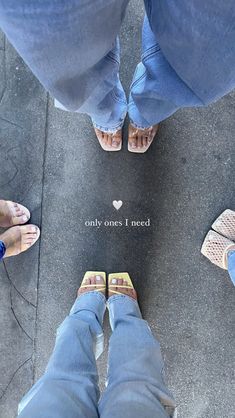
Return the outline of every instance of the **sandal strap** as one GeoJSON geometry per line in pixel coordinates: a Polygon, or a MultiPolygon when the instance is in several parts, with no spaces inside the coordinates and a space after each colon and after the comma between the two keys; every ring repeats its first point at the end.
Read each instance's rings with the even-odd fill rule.
{"type": "Polygon", "coordinates": [[[125,285],[113,285],[109,286],[109,289],[114,288],[118,288],[129,289],[133,289],[134,291],[134,287],[125,285]]]}
{"type": "MultiPolygon", "coordinates": [[[[100,288],[96,289],[98,288],[96,288],[91,291],[102,291],[107,289],[104,287],[100,288]]],[[[78,288],[80,289],[84,288],[82,287],[78,288]]]]}
{"type": "Polygon", "coordinates": [[[98,288],[105,287],[105,284],[100,284],[98,285],[94,284],[84,285],[86,284],[82,285],[81,284],[80,288],[87,288],[94,287],[98,288]]]}
{"type": "Polygon", "coordinates": [[[118,291],[112,290],[110,290],[111,292],[115,294],[120,295],[127,296],[123,293],[118,291]]]}

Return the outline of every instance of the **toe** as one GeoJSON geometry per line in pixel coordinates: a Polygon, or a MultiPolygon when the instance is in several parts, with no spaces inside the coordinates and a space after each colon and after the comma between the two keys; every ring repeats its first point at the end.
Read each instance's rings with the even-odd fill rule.
{"type": "Polygon", "coordinates": [[[35,243],[38,239],[40,235],[40,229],[35,225],[22,225],[24,226],[20,226],[21,230],[22,240],[29,239],[27,238],[31,238],[35,241],[32,243],[35,243]]]}
{"type": "Polygon", "coordinates": [[[26,233],[28,234],[23,234],[22,240],[25,241],[29,240],[34,241],[36,240],[37,236],[35,233],[26,233]]]}
{"type": "Polygon", "coordinates": [[[24,206],[20,204],[17,204],[17,208],[18,212],[17,216],[19,216],[19,212],[21,212],[22,216],[25,216],[27,218],[26,223],[30,218],[30,211],[24,206]]]}
{"type": "Polygon", "coordinates": [[[95,283],[95,276],[90,276],[89,279],[89,284],[94,285],[95,283]]]}
{"type": "Polygon", "coordinates": [[[26,215],[22,215],[19,219],[19,222],[23,224],[27,222],[29,219],[26,215]]]}
{"type": "Polygon", "coordinates": [[[118,280],[116,278],[112,278],[111,283],[112,286],[117,286],[118,280]]]}
{"type": "Polygon", "coordinates": [[[145,148],[148,144],[148,138],[149,137],[145,136],[143,138],[143,145],[145,148]]]}
{"type": "Polygon", "coordinates": [[[29,218],[23,213],[21,211],[17,213],[16,214],[12,219],[12,221],[13,225],[24,224],[28,221],[29,218]]]}
{"type": "Polygon", "coordinates": [[[98,284],[99,285],[103,283],[102,277],[100,275],[96,275],[95,277],[97,285],[98,284]]]}
{"type": "Polygon", "coordinates": [[[104,131],[103,134],[102,141],[104,145],[107,145],[108,141],[108,136],[104,131]]]}
{"type": "Polygon", "coordinates": [[[115,139],[113,139],[112,142],[112,147],[117,148],[119,146],[119,142],[115,139]]]}
{"type": "Polygon", "coordinates": [[[138,136],[137,146],[138,148],[142,148],[142,143],[141,136],[138,136]]]}
{"type": "Polygon", "coordinates": [[[15,216],[18,217],[24,215],[24,211],[18,208],[15,212],[15,216]]]}
{"type": "Polygon", "coordinates": [[[132,138],[130,141],[130,144],[131,148],[136,148],[137,144],[137,142],[136,138],[132,138]]]}
{"type": "Polygon", "coordinates": [[[107,141],[107,145],[111,147],[112,145],[112,135],[107,135],[108,139],[107,141]]]}

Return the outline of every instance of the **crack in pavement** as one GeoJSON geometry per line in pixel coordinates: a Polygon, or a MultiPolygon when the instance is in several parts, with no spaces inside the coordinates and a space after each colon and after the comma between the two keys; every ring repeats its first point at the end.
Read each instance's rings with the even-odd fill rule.
{"type": "Polygon", "coordinates": [[[11,285],[10,294],[11,310],[16,321],[18,325],[21,329],[24,334],[33,342],[33,339],[27,332],[21,324],[15,312],[13,304],[12,293],[12,287],[11,285]]]}
{"type": "Polygon", "coordinates": [[[23,127],[16,123],[11,121],[11,120],[8,119],[1,116],[0,115],[0,120],[9,124],[16,127],[22,129],[23,131],[23,127]]]}
{"type": "Polygon", "coordinates": [[[5,260],[2,260],[2,261],[4,268],[7,278],[9,281],[11,285],[15,290],[22,298],[24,301],[36,309],[36,305],[31,302],[19,291],[10,278],[10,276],[7,269],[5,262],[5,260]]]}
{"type": "Polygon", "coordinates": [[[18,371],[29,361],[31,360],[32,362],[32,355],[27,359],[15,370],[6,386],[2,391],[2,393],[0,397],[0,402],[6,393],[10,385],[18,371]]]}

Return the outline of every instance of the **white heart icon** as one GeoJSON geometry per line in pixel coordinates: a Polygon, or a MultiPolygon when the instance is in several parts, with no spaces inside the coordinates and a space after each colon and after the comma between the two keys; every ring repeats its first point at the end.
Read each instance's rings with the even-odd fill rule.
{"type": "Polygon", "coordinates": [[[124,203],[120,200],[118,201],[114,200],[113,203],[114,208],[117,210],[119,210],[123,204],[124,203]]]}

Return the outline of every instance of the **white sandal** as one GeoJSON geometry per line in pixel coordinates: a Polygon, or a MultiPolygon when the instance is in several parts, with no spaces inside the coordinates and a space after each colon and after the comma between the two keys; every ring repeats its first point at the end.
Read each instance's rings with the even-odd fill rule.
{"type": "Polygon", "coordinates": [[[97,138],[103,150],[112,152],[119,151],[121,150],[122,146],[122,131],[120,128],[117,132],[111,133],[107,133],[100,130],[96,128],[94,128],[96,135],[97,138]],[[105,144],[103,140],[103,137],[105,134],[109,136],[110,137],[109,139],[112,143],[113,139],[118,145],[115,147],[111,145],[105,144]]]}
{"type": "Polygon", "coordinates": [[[144,153],[148,150],[152,143],[157,133],[159,128],[159,124],[157,124],[145,129],[141,129],[135,128],[130,122],[129,126],[128,135],[128,151],[134,153],[144,153]],[[134,147],[132,145],[133,141],[136,140],[136,136],[140,134],[140,131],[143,138],[144,136],[148,144],[141,146],[143,147],[138,147],[138,145],[134,147]]]}

